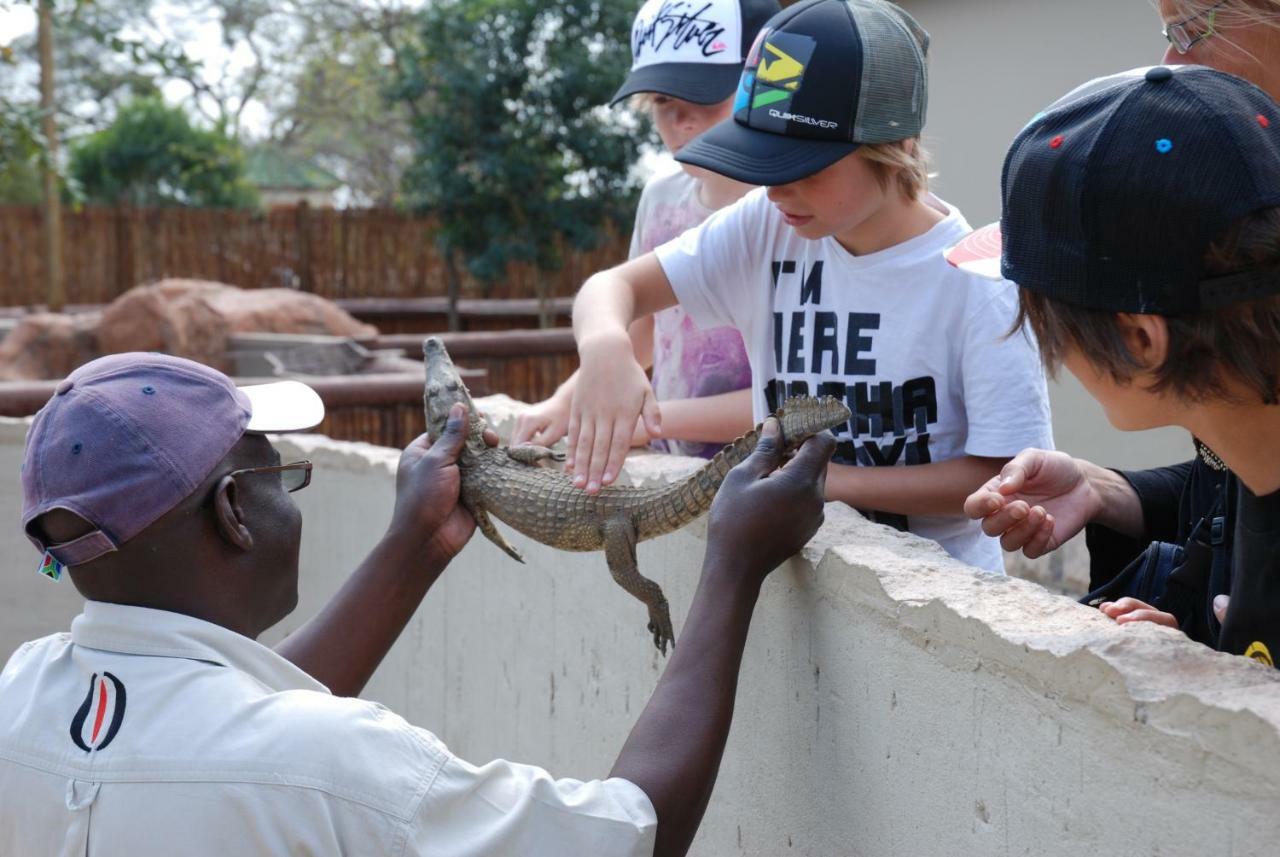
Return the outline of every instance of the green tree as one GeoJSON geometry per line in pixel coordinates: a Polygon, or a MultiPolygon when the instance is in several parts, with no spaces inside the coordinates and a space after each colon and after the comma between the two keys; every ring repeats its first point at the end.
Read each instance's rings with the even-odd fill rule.
{"type": "MultiPolygon", "coordinates": [[[[110,126],[122,104],[163,91],[184,104],[194,118],[248,143],[260,143],[319,164],[351,188],[355,202],[388,205],[398,202],[401,178],[414,153],[406,103],[391,103],[387,95],[400,45],[412,35],[416,0],[183,0],[57,0],[55,57],[58,74],[57,116],[64,140],[72,141],[110,126]]],[[[0,48],[0,88],[34,88],[39,66],[33,33],[0,48]]],[[[38,0],[0,0],[0,10],[8,3],[31,4],[38,0]]]]}
{"type": "Polygon", "coordinates": [[[111,126],[78,142],[71,150],[70,174],[87,200],[107,204],[129,204],[141,206],[197,206],[250,207],[257,204],[257,193],[245,180],[241,147],[218,130],[194,128],[183,109],[167,106],[157,97],[147,97],[123,105],[111,126]]]}
{"type": "Polygon", "coordinates": [[[0,204],[19,205],[39,205],[43,197],[41,172],[44,161],[44,146],[38,109],[34,106],[15,104],[0,97],[0,204]]]}
{"type": "Polygon", "coordinates": [[[561,265],[561,247],[585,249],[597,246],[610,226],[624,229],[631,219],[639,187],[633,171],[642,137],[635,126],[603,107],[624,76],[629,60],[629,29],[635,6],[634,0],[566,0],[551,5],[542,0],[437,0],[419,11],[415,41],[398,52],[398,83],[393,95],[410,104],[417,157],[404,178],[405,197],[415,209],[435,214],[439,224],[435,238],[446,257],[451,298],[460,293],[460,263],[483,282],[502,278],[509,262],[526,261],[550,271],[561,265]]]}
{"type": "Polygon", "coordinates": [[[387,92],[393,68],[386,55],[386,49],[378,35],[360,30],[318,32],[306,52],[305,61],[271,104],[274,119],[268,139],[290,154],[320,164],[350,187],[357,203],[390,206],[398,203],[402,177],[414,155],[406,104],[389,102],[387,92]]]}

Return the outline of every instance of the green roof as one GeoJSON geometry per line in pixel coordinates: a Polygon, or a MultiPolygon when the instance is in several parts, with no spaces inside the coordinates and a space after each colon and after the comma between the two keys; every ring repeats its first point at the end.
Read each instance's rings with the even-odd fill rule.
{"type": "Polygon", "coordinates": [[[342,182],[329,172],[309,161],[272,147],[260,146],[247,149],[245,153],[246,176],[249,182],[260,189],[281,190],[333,190],[341,186],[342,182]]]}

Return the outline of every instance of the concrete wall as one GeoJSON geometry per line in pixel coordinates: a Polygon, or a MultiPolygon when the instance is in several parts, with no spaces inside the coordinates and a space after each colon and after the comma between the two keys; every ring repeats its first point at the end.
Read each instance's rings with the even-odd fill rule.
{"type": "MultiPolygon", "coordinates": [[[[1158,64],[1166,46],[1153,0],[899,0],[932,33],[930,106],[926,137],[938,174],[933,186],[939,195],[960,207],[975,227],[999,217],[1001,168],[1008,145],[1031,117],[1076,85],[1094,77],[1142,65],[1158,64]]],[[[1176,428],[1126,434],[1110,429],[1102,410],[1066,372],[1051,390],[1057,447],[1107,466],[1139,468],[1189,459],[1192,449],[1186,433],[1176,428]]]]}
{"type": "MultiPolygon", "coordinates": [[[[1117,627],[1097,614],[1025,581],[987,575],[962,567],[929,543],[868,524],[848,510],[831,506],[827,524],[807,550],[769,578],[748,644],[735,723],[718,784],[694,853],[706,857],[792,854],[914,857],[1206,855],[1274,855],[1280,829],[1280,675],[1239,658],[1217,655],[1164,628],[1117,627]]],[[[529,562],[520,566],[477,537],[432,591],[367,693],[441,735],[457,753],[477,761],[500,755],[542,764],[563,775],[603,776],[664,666],[648,639],[643,608],[612,583],[601,555],[558,554],[511,534],[529,562]]],[[[317,464],[313,485],[297,496],[305,518],[300,620],[315,612],[379,535],[391,513],[395,451],[305,436],[278,443],[285,460],[306,455],[317,464]]],[[[28,637],[64,628],[79,606],[73,588],[38,578],[35,553],[17,534],[16,490],[0,492],[0,545],[10,567],[0,603],[0,656],[28,637]]],[[[665,586],[679,638],[705,545],[702,522],[639,548],[640,567],[665,586]]],[[[668,479],[691,468],[690,460],[647,455],[629,463],[633,480],[668,479]]],[[[0,471],[16,477],[24,428],[13,421],[0,423],[0,471]]]]}

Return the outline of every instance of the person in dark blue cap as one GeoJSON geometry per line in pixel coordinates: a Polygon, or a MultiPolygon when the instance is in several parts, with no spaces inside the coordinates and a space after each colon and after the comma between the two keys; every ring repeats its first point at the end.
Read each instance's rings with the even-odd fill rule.
{"type": "Polygon", "coordinates": [[[1004,167],[1002,224],[976,234],[949,254],[954,265],[991,270],[998,257],[1002,274],[1020,286],[1021,316],[1030,322],[1049,368],[1065,365],[1103,406],[1113,426],[1130,431],[1174,424],[1192,432],[1202,459],[1223,478],[1186,478],[1178,508],[1149,509],[1139,500],[1143,480],[1169,478],[1170,470],[1120,474],[1063,454],[1027,449],[966,503],[966,511],[1009,548],[1035,557],[1055,548],[1092,522],[1126,534],[1153,533],[1159,541],[1089,600],[1118,622],[1151,621],[1177,628],[1212,647],[1273,665],[1280,652],[1280,461],[1270,442],[1280,429],[1280,108],[1257,86],[1228,74],[1196,65],[1142,69],[1090,82],[1037,116],[1012,144],[1004,167]]]}
{"type": "Polygon", "coordinates": [[[962,513],[964,499],[1023,447],[1052,445],[1044,375],[1030,343],[1002,336],[1016,315],[1016,292],[1010,283],[992,283],[947,265],[942,252],[971,230],[960,213],[928,192],[928,164],[919,140],[926,119],[928,35],[906,11],[884,0],[802,0],[772,17],[749,53],[734,102],[734,114],[679,150],[678,161],[763,186],[680,237],[586,282],[574,310],[582,367],[571,410],[568,451],[579,486],[593,493],[616,478],[637,420],[642,415],[651,433],[660,435],[659,404],[631,349],[626,327],[639,318],[677,303],[698,325],[732,325],[742,333],[751,365],[754,418],[758,421],[794,395],[835,396],[848,404],[854,417],[840,430],[826,495],[889,525],[935,540],[952,555],[976,567],[1003,574],[1000,546],[962,513]]]}

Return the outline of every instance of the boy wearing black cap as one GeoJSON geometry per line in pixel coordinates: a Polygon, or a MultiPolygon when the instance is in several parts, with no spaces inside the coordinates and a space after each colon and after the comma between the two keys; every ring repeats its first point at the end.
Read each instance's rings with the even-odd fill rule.
{"type": "MultiPolygon", "coordinates": [[[[1203,463],[1184,470],[1180,503],[1150,502],[1168,493],[1152,482],[1170,478],[1170,469],[1121,474],[1060,453],[1027,450],[967,501],[965,510],[1008,547],[1038,557],[1094,522],[1129,536],[1161,539],[1121,581],[1131,595],[1099,605],[1117,622],[1150,621],[1181,629],[1200,642],[1273,665],[1280,643],[1280,463],[1269,441],[1280,434],[1280,161],[1280,109],[1260,90],[1242,79],[1200,66],[1143,69],[1088,83],[1043,112],[1016,138],[1005,163],[1002,271],[1020,286],[1021,314],[1033,327],[1048,366],[1066,365],[1102,405],[1113,425],[1128,431],[1177,424],[1195,435],[1203,463]]],[[[951,256],[958,265],[989,265],[1002,245],[995,231],[975,240],[986,252],[961,245],[951,256]]]]}
{"type": "Polygon", "coordinates": [[[583,368],[573,406],[569,449],[579,484],[593,492],[616,477],[637,414],[655,429],[659,410],[647,381],[625,349],[625,328],[633,319],[678,302],[699,324],[731,324],[742,332],[752,364],[754,416],[759,419],[793,395],[834,395],[847,403],[855,416],[837,435],[839,444],[828,482],[828,497],[877,514],[877,519],[937,540],[953,555],[990,571],[1003,571],[1000,546],[961,514],[964,498],[1028,443],[1052,445],[1043,373],[1027,340],[1004,338],[1017,310],[1014,289],[947,266],[941,252],[970,231],[959,212],[927,193],[926,161],[918,141],[926,115],[928,36],[908,14],[884,0],[803,0],[771,19],[752,50],[735,99],[735,115],[684,147],[677,160],[770,188],[749,195],[674,242],[588,281],[574,310],[583,368]]]}
{"type": "MultiPolygon", "coordinates": [[[[779,8],[777,0],[717,0],[696,4],[663,0],[648,0],[637,13],[632,32],[633,67],[610,104],[634,98],[648,109],[665,148],[674,156],[694,138],[731,115],[734,94],[746,57],[760,29],[779,8]]],[[[711,458],[725,445],[751,428],[750,367],[741,334],[731,326],[699,327],[680,307],[672,307],[633,323],[630,333],[637,359],[650,368],[654,394],[662,401],[666,419],[662,438],[653,438],[639,426],[632,444],[649,445],[663,452],[711,458]]],[[[646,254],[744,196],[752,186],[689,164],[654,176],[644,187],[636,214],[629,259],[646,254]]],[[[577,373],[548,398],[519,415],[512,442],[552,445],[565,437],[577,373]]]]}

